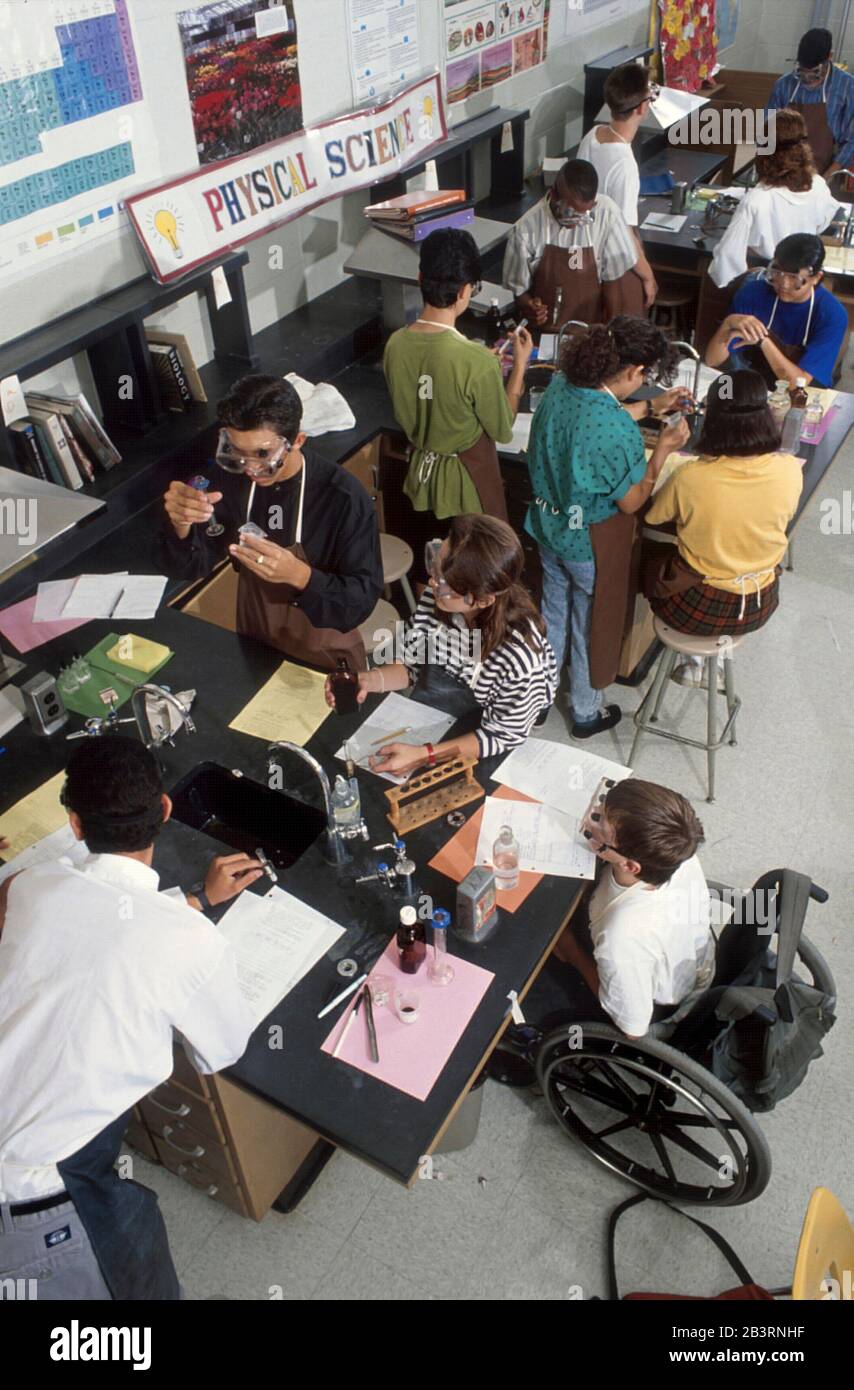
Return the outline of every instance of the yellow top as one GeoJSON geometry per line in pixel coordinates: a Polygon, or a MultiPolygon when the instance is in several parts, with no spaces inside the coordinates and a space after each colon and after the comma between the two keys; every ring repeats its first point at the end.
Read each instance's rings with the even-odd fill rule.
{"type": "Polygon", "coordinates": [[[769,585],[788,545],[786,530],[796,510],[803,483],[801,462],[790,454],[772,453],[749,457],[705,457],[686,461],[671,474],[655,497],[645,519],[649,524],[676,521],[678,553],[712,586],[729,592],[744,593],[744,578],[749,578],[749,591],[769,585]]]}

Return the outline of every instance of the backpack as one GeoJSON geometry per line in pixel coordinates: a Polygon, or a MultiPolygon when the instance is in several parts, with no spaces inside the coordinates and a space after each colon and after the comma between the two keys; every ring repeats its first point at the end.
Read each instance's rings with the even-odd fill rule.
{"type": "Polygon", "coordinates": [[[770,1111],[801,1084],[811,1061],[822,1055],[821,1040],[835,1023],[835,996],[801,979],[793,970],[812,885],[807,877],[785,869],[781,874],[776,958],[768,949],[757,956],[721,994],[715,1005],[716,1018],[726,1025],[717,1035],[712,1046],[711,1070],[753,1113],[770,1111]]]}

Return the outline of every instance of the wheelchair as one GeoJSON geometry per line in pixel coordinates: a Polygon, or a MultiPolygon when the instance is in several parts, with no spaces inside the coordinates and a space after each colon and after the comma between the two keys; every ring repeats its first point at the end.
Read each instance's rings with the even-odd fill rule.
{"type": "MultiPolygon", "coordinates": [[[[779,924],[787,882],[808,884],[809,899],[825,903],[828,893],[802,877],[777,870],[764,875],[746,893],[709,882],[710,895],[733,905],[732,917],[718,935],[714,974],[706,988],[693,992],[641,1039],[632,1040],[608,1023],[568,1023],[546,1033],[530,1025],[516,1028],[504,1048],[518,1060],[531,1065],[551,1114],[568,1136],[605,1167],[656,1199],[714,1207],[739,1206],[760,1196],[771,1175],[771,1152],[758,1122],[743,1102],[709,1068],[712,1046],[724,1026],[714,1012],[725,990],[768,955],[779,924]],[[764,920],[759,909],[776,889],[774,924],[764,920]]],[[[835,999],[833,975],[819,951],[800,933],[793,974],[835,999]]]]}

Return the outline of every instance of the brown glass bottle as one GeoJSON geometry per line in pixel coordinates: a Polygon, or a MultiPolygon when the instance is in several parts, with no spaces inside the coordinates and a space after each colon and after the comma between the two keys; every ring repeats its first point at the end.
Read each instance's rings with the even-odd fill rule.
{"type": "Polygon", "coordinates": [[[416,974],[425,959],[427,951],[425,925],[418,920],[414,907],[405,907],[400,910],[400,922],[397,933],[397,943],[399,954],[399,967],[403,973],[416,974]]]}
{"type": "Polygon", "coordinates": [[[343,715],[356,713],[358,709],[357,699],[358,689],[358,676],[350,670],[346,658],[337,659],[336,671],[331,675],[331,689],[335,705],[336,713],[343,715]]]}
{"type": "Polygon", "coordinates": [[[795,386],[789,388],[789,397],[792,408],[799,409],[805,409],[809,401],[808,391],[805,389],[806,383],[804,378],[798,378],[795,386]]]}

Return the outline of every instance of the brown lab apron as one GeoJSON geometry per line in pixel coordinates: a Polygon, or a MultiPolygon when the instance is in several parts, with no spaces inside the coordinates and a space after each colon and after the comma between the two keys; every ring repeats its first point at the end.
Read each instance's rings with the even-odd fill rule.
{"type": "MultiPolygon", "coordinates": [[[[365,649],[360,632],[356,629],[346,632],[315,627],[301,608],[301,591],[288,584],[272,583],[241,570],[239,576],[237,600],[237,628],[239,633],[260,640],[294,658],[327,670],[334,670],[338,659],[345,657],[353,670],[365,670],[367,665],[365,649]]],[[[301,542],[307,463],[304,458],[294,542],[283,549],[307,563],[307,557],[301,542]]]]}
{"type": "MultiPolygon", "coordinates": [[[[797,94],[799,83],[791,101],[787,103],[788,108],[798,111],[802,116],[806,125],[808,141],[811,147],[818,172],[823,175],[833,161],[834,155],[834,138],[828,122],[826,101],[807,104],[796,102],[794,98],[797,94]]],[[[824,82],[826,96],[826,86],[832,72],[832,65],[824,82]]]]}
{"type": "Polygon", "coordinates": [[[556,332],[570,320],[578,320],[586,324],[603,323],[604,310],[601,287],[593,247],[566,248],[548,244],[537,267],[529,293],[531,297],[540,299],[548,308],[552,318],[539,327],[541,332],[556,332]],[[555,297],[557,289],[564,291],[562,303],[556,322],[553,317],[555,297]],[[579,268],[574,266],[575,252],[582,251],[582,263],[579,268]]]}
{"type": "MultiPolygon", "coordinates": [[[[810,308],[801,345],[783,343],[779,337],[771,330],[779,301],[777,297],[768,324],[769,336],[776,347],[789,361],[798,364],[806,349],[814,311],[815,293],[813,289],[810,301],[810,308]]],[[[759,345],[752,344],[735,350],[739,356],[745,359],[751,368],[760,373],[768,386],[772,388],[776,385],[777,376],[765,357],[759,345]]]]}
{"type": "Polygon", "coordinates": [[[633,612],[638,583],[640,548],[635,516],[618,511],[604,521],[589,524],[588,530],[596,568],[589,645],[590,684],[597,689],[603,689],[614,681],[618,672],[623,638],[629,615],[633,612]]]}

